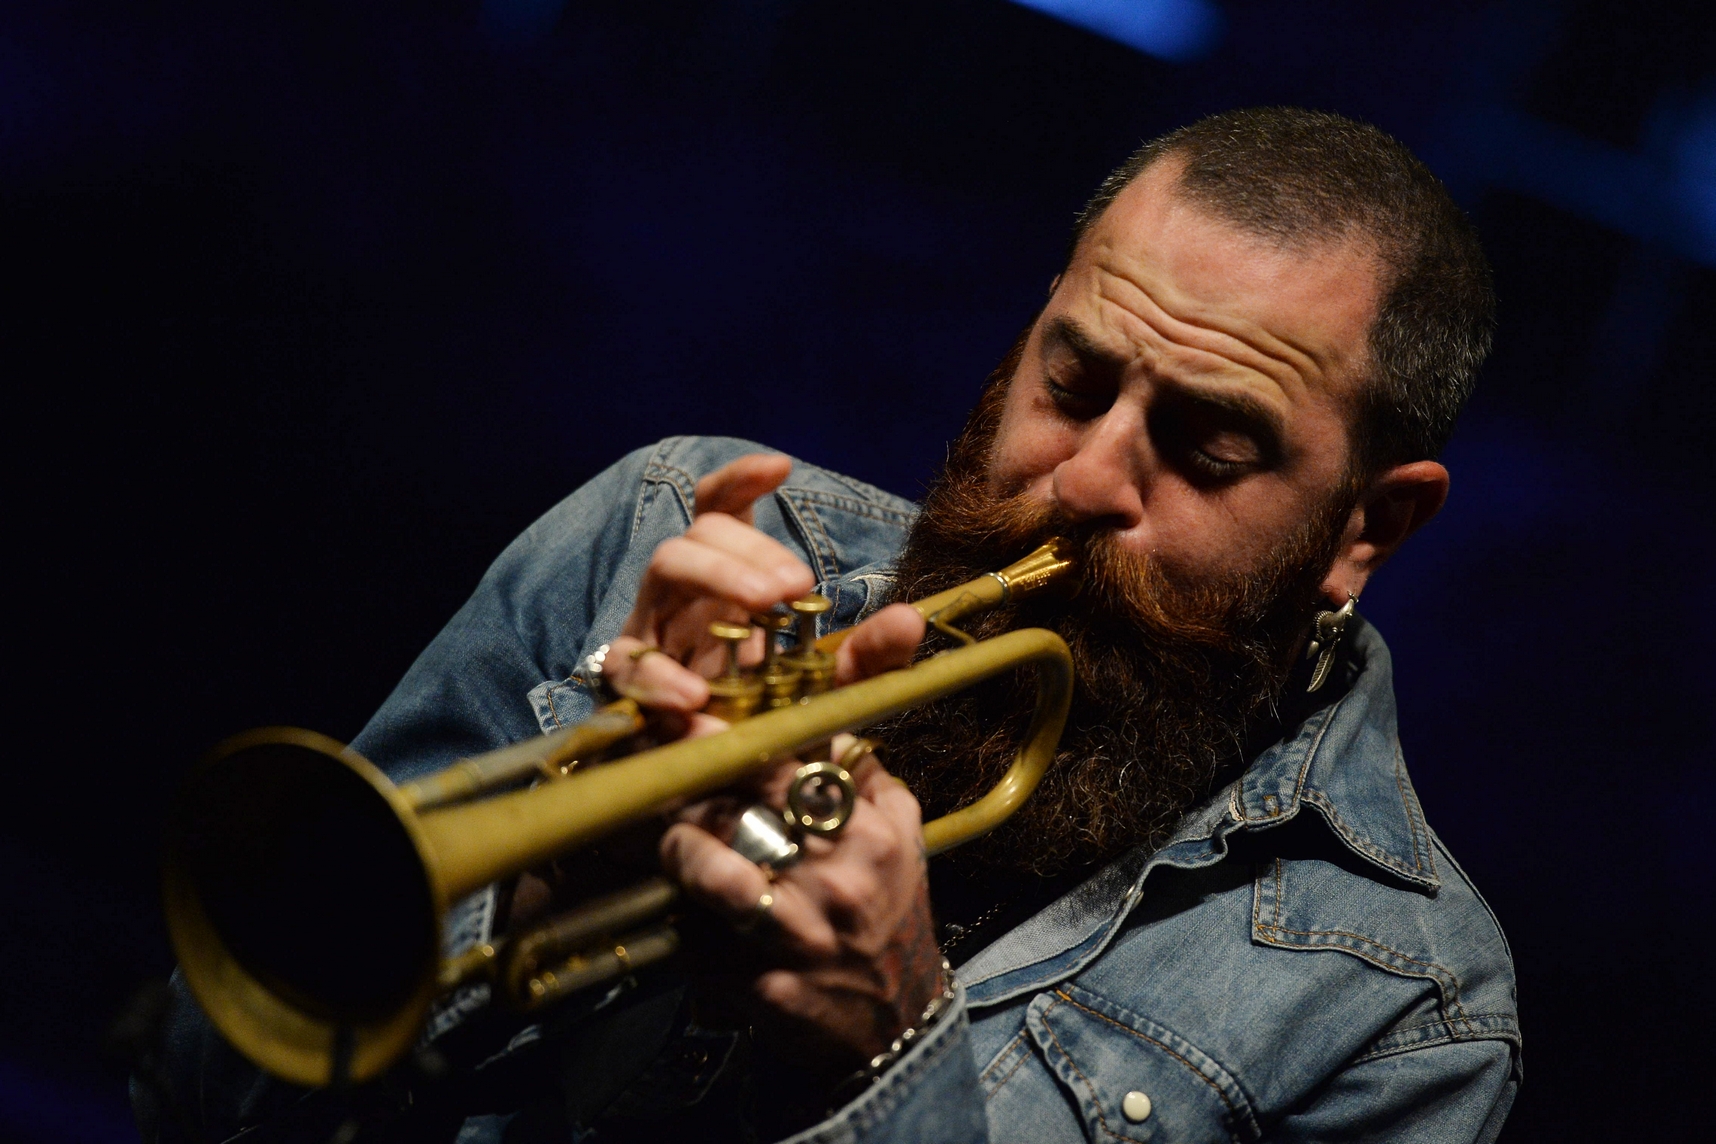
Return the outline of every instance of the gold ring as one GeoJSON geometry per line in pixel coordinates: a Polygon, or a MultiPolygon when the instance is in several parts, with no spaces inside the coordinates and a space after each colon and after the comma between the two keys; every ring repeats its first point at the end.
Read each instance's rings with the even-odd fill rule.
{"type": "Polygon", "coordinates": [[[861,737],[854,740],[836,761],[838,766],[849,769],[854,767],[864,757],[874,752],[877,748],[877,742],[861,737]]]}
{"type": "Polygon", "coordinates": [[[628,657],[631,662],[635,664],[649,654],[654,653],[665,654],[660,647],[653,645],[645,645],[629,652],[628,657]]]}

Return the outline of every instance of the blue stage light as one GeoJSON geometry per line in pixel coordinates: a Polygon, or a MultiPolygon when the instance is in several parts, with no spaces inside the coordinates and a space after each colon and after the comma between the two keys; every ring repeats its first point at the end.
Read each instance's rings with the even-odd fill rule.
{"type": "Polygon", "coordinates": [[[1669,193],[1679,208],[1680,222],[1686,228],[1685,245],[1693,256],[1708,265],[1716,265],[1716,93],[1706,95],[1689,110],[1673,146],[1669,193]]]}
{"type": "Polygon", "coordinates": [[[1201,58],[1213,50],[1221,38],[1224,22],[1221,10],[1212,0],[1013,0],[1018,3],[1159,58],[1175,62],[1185,62],[1201,58]]]}

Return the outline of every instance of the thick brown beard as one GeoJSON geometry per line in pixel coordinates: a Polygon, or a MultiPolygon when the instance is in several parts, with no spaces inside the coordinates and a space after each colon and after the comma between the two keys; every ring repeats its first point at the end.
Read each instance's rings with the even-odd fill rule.
{"type": "MultiPolygon", "coordinates": [[[[1215,580],[1185,583],[1156,560],[1124,551],[1107,528],[1069,521],[1052,507],[990,494],[985,473],[1002,403],[1024,340],[997,370],[928,495],[898,563],[893,599],[918,599],[1005,566],[1054,535],[1070,541],[1079,562],[1079,588],[1071,598],[1041,597],[990,612],[967,627],[979,639],[1021,626],[1046,626],[1066,638],[1075,662],[1075,690],[1068,724],[1053,763],[1030,802],[1000,829],[948,855],[959,869],[1052,876],[1103,862],[1136,847],[1160,847],[1186,813],[1244,760],[1248,733],[1272,716],[1355,498],[1348,481],[1256,570],[1215,580]]],[[[892,768],[922,802],[926,819],[947,813],[985,793],[1009,766],[1033,705],[1034,681],[1019,671],[901,715],[880,728],[892,768]]],[[[949,646],[933,631],[921,655],[949,646]]]]}

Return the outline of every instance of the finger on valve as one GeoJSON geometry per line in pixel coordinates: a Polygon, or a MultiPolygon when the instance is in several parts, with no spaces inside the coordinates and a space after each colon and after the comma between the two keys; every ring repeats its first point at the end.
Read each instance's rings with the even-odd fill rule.
{"type": "Polygon", "coordinates": [[[892,604],[860,623],[836,651],[836,683],[844,686],[909,664],[924,636],[926,622],[916,610],[905,604],[892,604]]]}
{"type": "Polygon", "coordinates": [[[800,594],[814,584],[814,576],[804,561],[781,542],[750,525],[725,514],[716,514],[698,518],[683,535],[703,546],[732,558],[737,565],[748,569],[764,579],[775,583],[784,595],[800,594]]]}
{"type": "MultiPolygon", "coordinates": [[[[711,543],[708,534],[716,529],[700,520],[701,536],[688,533],[663,541],[653,553],[639,597],[640,614],[634,619],[658,624],[668,614],[701,598],[718,598],[748,610],[766,609],[812,580],[810,570],[772,559],[760,566],[723,543],[711,543]]],[[[728,529],[761,536],[747,526],[728,520],[728,529]]],[[[643,631],[627,631],[642,636],[643,631]]]]}
{"type": "Polygon", "coordinates": [[[622,697],[633,699],[646,707],[665,708],[687,713],[701,709],[707,701],[709,694],[707,681],[695,672],[683,666],[659,648],[634,637],[623,636],[613,641],[602,665],[602,682],[622,697]]]}

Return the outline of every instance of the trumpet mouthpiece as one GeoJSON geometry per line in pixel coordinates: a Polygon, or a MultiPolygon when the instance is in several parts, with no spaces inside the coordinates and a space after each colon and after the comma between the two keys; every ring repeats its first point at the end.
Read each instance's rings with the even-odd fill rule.
{"type": "Polygon", "coordinates": [[[1052,539],[1020,560],[993,574],[1002,584],[1006,591],[1004,601],[1010,602],[1038,592],[1058,581],[1065,580],[1076,568],[1076,563],[1066,551],[1070,546],[1063,538],[1052,539]]]}

